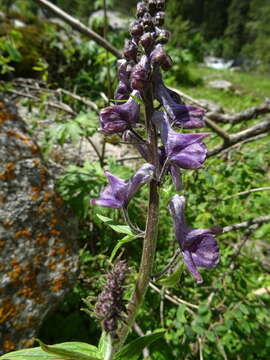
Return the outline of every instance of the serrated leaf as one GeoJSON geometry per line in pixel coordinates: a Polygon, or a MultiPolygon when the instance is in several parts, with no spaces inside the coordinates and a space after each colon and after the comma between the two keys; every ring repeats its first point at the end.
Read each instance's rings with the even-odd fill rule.
{"type": "Polygon", "coordinates": [[[146,335],[135,340],[126,345],[116,354],[114,359],[117,360],[126,360],[131,358],[138,354],[139,355],[146,346],[148,346],[159,339],[163,336],[165,332],[164,330],[161,330],[154,333],[147,335],[146,335]]]}
{"type": "Polygon", "coordinates": [[[94,346],[86,343],[78,342],[68,342],[64,343],[61,343],[54,346],[48,346],[53,349],[54,353],[49,353],[41,348],[43,347],[37,347],[29,349],[25,349],[12,352],[6,354],[1,356],[0,359],[3,360],[7,359],[12,360],[68,360],[74,359],[74,352],[78,353],[80,357],[76,356],[76,360],[99,360],[102,358],[96,356],[97,352],[97,348],[94,346]],[[72,353],[72,357],[66,353],[65,356],[55,353],[55,349],[56,351],[60,350],[60,352],[67,352],[72,353]]]}
{"type": "Polygon", "coordinates": [[[112,251],[110,258],[110,261],[112,261],[116,254],[119,249],[120,248],[127,243],[132,241],[137,238],[139,237],[135,235],[128,235],[126,236],[120,240],[118,241],[116,245],[112,251]]]}

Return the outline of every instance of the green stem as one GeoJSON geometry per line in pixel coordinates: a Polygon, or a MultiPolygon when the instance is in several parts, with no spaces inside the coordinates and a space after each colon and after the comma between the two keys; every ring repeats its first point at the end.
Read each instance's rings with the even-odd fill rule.
{"type": "Polygon", "coordinates": [[[130,330],[133,325],[139,309],[142,303],[149,284],[154,262],[158,229],[159,207],[159,201],[158,182],[157,182],[159,170],[159,161],[157,149],[157,137],[156,130],[151,121],[151,118],[154,112],[153,103],[153,94],[151,83],[149,87],[145,92],[144,100],[145,104],[146,126],[149,142],[150,156],[151,162],[155,165],[157,173],[154,180],[151,181],[149,185],[149,198],[147,218],[145,237],[144,238],[142,254],[137,282],[133,294],[131,301],[128,307],[128,315],[126,321],[126,323],[118,333],[119,340],[114,347],[114,352],[119,351],[126,339],[130,330]]]}

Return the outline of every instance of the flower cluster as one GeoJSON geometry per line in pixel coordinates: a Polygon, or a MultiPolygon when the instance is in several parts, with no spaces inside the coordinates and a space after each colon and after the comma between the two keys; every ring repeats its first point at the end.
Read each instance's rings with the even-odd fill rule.
{"type": "MultiPolygon", "coordinates": [[[[118,70],[119,84],[115,92],[115,99],[125,103],[113,105],[101,110],[100,115],[101,130],[106,134],[120,134],[125,141],[132,142],[146,162],[129,180],[122,180],[106,171],[105,174],[110,184],[103,190],[99,199],[94,199],[93,203],[106,207],[127,209],[128,204],[139,188],[146,183],[153,182],[161,186],[166,175],[171,175],[177,192],[182,188],[181,172],[187,170],[197,170],[203,168],[207,153],[207,149],[203,141],[210,134],[206,132],[197,133],[193,132],[185,133],[183,129],[198,129],[204,127],[204,111],[198,107],[185,105],[178,94],[165,86],[161,73],[170,69],[172,65],[172,60],[166,52],[164,46],[170,37],[170,33],[163,28],[165,13],[165,0],[145,0],[137,3],[137,20],[132,23],[130,27],[131,40],[127,40],[123,52],[123,59],[118,61],[118,70]],[[140,121],[140,104],[144,103],[148,114],[147,107],[154,98],[160,103],[159,111],[151,111],[151,118],[145,120],[145,132],[137,132],[140,121]],[[155,151],[149,137],[149,123],[157,137],[155,143],[155,151]]],[[[203,267],[210,268],[216,266],[219,260],[219,249],[214,236],[218,231],[211,229],[194,229],[186,225],[184,218],[184,208],[185,200],[183,196],[175,195],[169,203],[169,210],[173,220],[175,235],[179,243],[185,265],[197,281],[201,283],[202,279],[197,267],[203,267]]]]}
{"type": "Polygon", "coordinates": [[[122,313],[126,311],[125,303],[122,298],[123,296],[123,286],[125,282],[126,274],[128,269],[127,265],[125,261],[119,261],[107,275],[107,280],[102,292],[99,294],[97,302],[95,308],[97,316],[101,318],[102,320],[103,327],[106,332],[113,332],[117,330],[118,320],[122,318],[122,313]]]}

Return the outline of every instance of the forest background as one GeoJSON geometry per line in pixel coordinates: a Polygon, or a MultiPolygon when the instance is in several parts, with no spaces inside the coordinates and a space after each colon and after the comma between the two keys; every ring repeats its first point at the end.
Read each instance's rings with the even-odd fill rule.
{"type": "MultiPolygon", "coordinates": [[[[175,274],[155,284],[161,292],[150,290],[137,320],[142,333],[165,327],[166,334],[163,340],[150,347],[151,359],[197,359],[203,354],[203,359],[266,359],[270,351],[269,304],[270,268],[269,257],[270,251],[269,222],[252,227],[244,227],[237,231],[226,233],[220,237],[221,263],[217,268],[204,273],[204,284],[197,286],[180,265],[175,274]],[[173,299],[184,299],[184,303],[165,300],[166,290],[173,299]]],[[[59,100],[55,90],[60,88],[89,99],[102,109],[112,97],[115,86],[115,57],[104,49],[59,21],[51,21],[54,16],[47,10],[41,10],[35,0],[0,0],[1,17],[0,22],[0,65],[1,91],[15,95],[17,78],[33,78],[41,82],[43,91],[34,95],[39,99],[20,98],[20,105],[29,110],[28,123],[33,135],[37,137],[47,160],[59,161],[62,147],[72,144],[76,146],[84,139],[95,136],[98,128],[98,118],[95,111],[79,100],[62,92],[61,101],[68,105],[72,112],[51,110],[46,105],[50,99],[59,100]],[[49,117],[57,118],[53,124],[40,121],[49,117]],[[23,26],[15,25],[14,19],[20,21],[23,26]],[[38,107],[38,116],[33,110],[38,107]]],[[[172,33],[172,38],[166,47],[175,64],[172,71],[166,76],[167,83],[193,97],[215,101],[227,112],[233,114],[253,106],[260,106],[270,94],[270,2],[262,0],[167,0],[166,26],[172,33]],[[235,71],[210,69],[202,66],[203,57],[211,55],[235,60],[235,71]],[[208,80],[225,79],[233,84],[228,90],[218,90],[208,87],[208,80]]],[[[97,217],[97,213],[112,219],[114,223],[124,223],[121,215],[106,209],[92,208],[88,198],[97,197],[105,182],[103,168],[109,164],[112,172],[126,179],[132,172],[128,162],[113,158],[96,162],[79,159],[79,152],[77,157],[63,163],[58,182],[59,191],[74,211],[80,222],[80,274],[74,287],[57,310],[46,319],[40,331],[39,338],[48,344],[66,341],[84,341],[94,343],[98,338],[100,330],[98,324],[81,311],[83,298],[96,297],[103,286],[96,280],[104,269],[108,268],[108,256],[121,236],[108,227],[97,217]]],[[[268,131],[262,138],[234,148],[230,151],[208,159],[206,169],[184,176],[189,205],[187,219],[198,227],[208,227],[217,224],[223,227],[257,218],[268,213],[270,208],[269,191],[244,192],[254,189],[269,187],[270,140],[268,131]]],[[[134,18],[137,0],[58,0],[52,2],[87,25],[92,12],[103,9],[120,11],[123,17],[134,18]]],[[[156,271],[160,271],[169,260],[177,246],[173,239],[171,222],[165,206],[174,190],[169,182],[163,194],[156,271]]],[[[121,51],[128,29],[112,30],[107,24],[102,13],[91,22],[92,28],[121,51]]],[[[139,244],[135,241],[123,245],[132,268],[131,283],[136,276],[139,244]]],[[[140,226],[146,206],[146,193],[143,189],[130,212],[140,226]]],[[[251,119],[247,122],[219,124],[223,130],[235,133],[255,124],[259,119],[251,119]]],[[[106,138],[105,144],[120,146],[118,139],[106,138]]],[[[217,137],[209,141],[210,148],[218,143],[217,137]]],[[[136,338],[135,331],[129,336],[136,338]]]]}

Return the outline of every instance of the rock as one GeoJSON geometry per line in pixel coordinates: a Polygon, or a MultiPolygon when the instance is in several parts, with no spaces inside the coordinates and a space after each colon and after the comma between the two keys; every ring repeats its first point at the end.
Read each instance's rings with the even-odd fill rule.
{"type": "Polygon", "coordinates": [[[198,99],[199,103],[205,108],[207,109],[207,111],[222,113],[224,113],[224,111],[222,107],[218,104],[211,100],[205,99],[198,99]]]}
{"type": "MultiPolygon", "coordinates": [[[[131,19],[127,17],[124,17],[120,12],[112,11],[107,11],[107,14],[108,24],[111,28],[116,30],[120,29],[124,29],[128,28],[131,21],[131,19]]],[[[105,18],[104,17],[104,10],[101,9],[91,14],[88,21],[89,27],[92,27],[93,24],[96,20],[105,18]]]]}
{"type": "Polygon", "coordinates": [[[13,20],[14,27],[21,28],[21,27],[25,27],[27,25],[20,20],[16,19],[13,20]]]}
{"type": "Polygon", "coordinates": [[[231,90],[233,88],[233,84],[230,82],[226,80],[215,80],[208,82],[208,86],[216,89],[225,90],[231,90]]]}
{"type": "Polygon", "coordinates": [[[24,121],[17,115],[16,108],[5,100],[0,97],[0,354],[24,347],[32,346],[41,324],[45,317],[59,302],[74,283],[77,267],[78,258],[76,248],[77,222],[65,205],[59,195],[55,192],[53,179],[43,162],[39,148],[27,132],[24,121]]]}
{"type": "Polygon", "coordinates": [[[220,70],[227,69],[231,67],[233,65],[234,61],[235,60],[225,60],[225,59],[212,56],[208,56],[204,57],[204,62],[206,66],[212,68],[220,70]]]}

